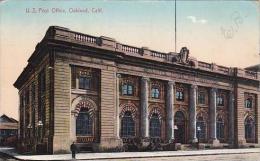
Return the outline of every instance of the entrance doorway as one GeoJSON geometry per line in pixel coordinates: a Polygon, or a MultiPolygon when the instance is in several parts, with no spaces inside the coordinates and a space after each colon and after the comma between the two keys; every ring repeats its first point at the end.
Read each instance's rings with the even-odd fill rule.
{"type": "Polygon", "coordinates": [[[178,111],[175,114],[174,118],[174,122],[176,129],[174,130],[174,134],[175,140],[177,143],[181,143],[184,144],[185,142],[186,133],[185,122],[185,117],[183,113],[184,112],[178,111]]]}

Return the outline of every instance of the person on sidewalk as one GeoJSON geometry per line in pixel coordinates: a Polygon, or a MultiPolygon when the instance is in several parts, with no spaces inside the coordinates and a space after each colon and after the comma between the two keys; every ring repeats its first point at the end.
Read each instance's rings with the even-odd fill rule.
{"type": "Polygon", "coordinates": [[[75,143],[76,142],[73,142],[70,147],[70,149],[72,153],[72,159],[75,159],[76,157],[77,147],[75,143]]]}

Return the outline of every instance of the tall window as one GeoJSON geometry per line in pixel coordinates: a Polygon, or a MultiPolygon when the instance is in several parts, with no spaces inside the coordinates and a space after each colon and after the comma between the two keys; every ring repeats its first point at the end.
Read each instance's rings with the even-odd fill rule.
{"type": "Polygon", "coordinates": [[[121,136],[124,137],[131,137],[135,136],[135,123],[132,117],[132,113],[130,111],[126,111],[124,114],[123,118],[122,116],[121,125],[121,136]]]}
{"type": "Polygon", "coordinates": [[[255,124],[253,119],[248,117],[247,117],[245,121],[245,137],[247,142],[254,142],[255,136],[255,124]]]}
{"type": "Polygon", "coordinates": [[[36,84],[32,83],[31,90],[31,97],[32,105],[35,101],[35,85],[36,84]]]}
{"type": "Polygon", "coordinates": [[[219,118],[217,121],[217,138],[220,139],[224,139],[224,132],[225,128],[224,127],[224,123],[223,119],[219,118]]]}
{"type": "Polygon", "coordinates": [[[196,128],[197,136],[199,139],[206,139],[206,124],[203,118],[203,116],[202,118],[201,116],[197,118],[196,128]],[[200,131],[198,131],[198,126],[200,129],[200,131]]]}
{"type": "Polygon", "coordinates": [[[90,115],[89,111],[87,109],[83,108],[84,109],[81,109],[76,120],[76,135],[81,136],[92,136],[93,134],[93,121],[91,116],[90,115]]]}
{"type": "Polygon", "coordinates": [[[28,105],[29,105],[29,100],[30,102],[29,95],[30,95],[29,90],[26,90],[25,100],[25,104],[28,105]]]}
{"type": "Polygon", "coordinates": [[[217,106],[224,106],[224,96],[222,95],[218,95],[217,98],[217,106]]]}
{"type": "Polygon", "coordinates": [[[161,135],[161,127],[159,118],[158,114],[154,113],[153,113],[150,119],[149,126],[150,137],[160,137],[161,135]]]}
{"type": "Polygon", "coordinates": [[[46,87],[46,81],[45,74],[45,70],[42,70],[39,75],[39,85],[40,93],[43,94],[45,93],[46,87]]]}
{"type": "Polygon", "coordinates": [[[198,103],[201,104],[205,104],[206,103],[205,99],[206,95],[204,92],[199,92],[198,97],[198,103]]]}
{"type": "Polygon", "coordinates": [[[151,94],[152,94],[152,98],[154,98],[158,99],[160,94],[159,89],[158,87],[152,87],[151,94]]]}
{"type": "Polygon", "coordinates": [[[133,94],[133,85],[130,83],[126,83],[122,85],[122,95],[127,95],[132,96],[133,94]]]}
{"type": "Polygon", "coordinates": [[[252,108],[252,98],[250,97],[246,99],[245,103],[245,107],[248,108],[252,108]]]}
{"type": "Polygon", "coordinates": [[[184,92],[182,91],[177,91],[176,94],[176,100],[179,101],[184,101],[184,92]]]}
{"type": "Polygon", "coordinates": [[[38,81],[38,85],[39,93],[38,98],[39,102],[38,107],[38,120],[42,122],[44,126],[45,118],[45,95],[46,85],[45,70],[43,69],[39,74],[38,81]]]}
{"type": "Polygon", "coordinates": [[[83,76],[79,76],[79,89],[90,89],[91,79],[90,77],[83,76]]]}
{"type": "Polygon", "coordinates": [[[35,103],[34,105],[35,101],[35,85],[33,81],[31,88],[31,102],[32,114],[31,113],[32,120],[31,124],[32,122],[33,134],[34,136],[35,132],[35,103]]]}

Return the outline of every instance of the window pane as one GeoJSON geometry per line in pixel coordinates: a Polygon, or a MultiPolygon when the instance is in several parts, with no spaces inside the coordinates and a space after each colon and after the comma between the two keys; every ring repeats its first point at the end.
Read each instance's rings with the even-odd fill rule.
{"type": "Polygon", "coordinates": [[[122,87],[122,93],[123,95],[127,95],[127,85],[125,83],[122,87]]]}
{"type": "Polygon", "coordinates": [[[78,116],[76,120],[76,135],[83,136],[87,136],[92,135],[93,127],[93,122],[91,117],[90,116],[89,112],[85,111],[86,110],[81,110],[78,115],[78,116]]]}
{"type": "Polygon", "coordinates": [[[152,88],[152,98],[159,98],[159,89],[157,88],[152,88]]]}
{"type": "Polygon", "coordinates": [[[184,93],[181,91],[177,91],[176,94],[176,99],[179,101],[184,101],[184,93]]]}
{"type": "Polygon", "coordinates": [[[85,77],[81,77],[83,76],[79,77],[79,88],[82,89],[90,89],[90,81],[91,83],[90,79],[92,78],[85,77]]]}
{"type": "Polygon", "coordinates": [[[128,95],[132,95],[133,93],[133,86],[132,85],[128,85],[128,95]]]}
{"type": "Polygon", "coordinates": [[[131,114],[131,112],[126,112],[123,117],[121,121],[121,136],[124,137],[128,137],[135,136],[135,124],[131,114]]]}
{"type": "Polygon", "coordinates": [[[224,124],[223,120],[219,119],[217,122],[217,138],[222,139],[224,138],[224,124]]]}
{"type": "Polygon", "coordinates": [[[151,117],[149,125],[150,125],[149,128],[150,136],[153,137],[160,137],[161,135],[161,130],[160,121],[158,115],[159,114],[153,114],[153,116],[151,117]]]}
{"type": "Polygon", "coordinates": [[[200,139],[205,139],[206,137],[206,124],[204,120],[202,119],[204,118],[199,117],[201,118],[198,118],[196,125],[197,138],[198,137],[200,139]],[[198,127],[200,127],[200,131],[199,132],[198,127]]]}

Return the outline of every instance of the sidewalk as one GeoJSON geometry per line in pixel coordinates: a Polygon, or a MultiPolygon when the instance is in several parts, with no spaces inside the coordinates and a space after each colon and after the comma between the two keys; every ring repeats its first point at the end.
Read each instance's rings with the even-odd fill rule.
{"type": "MultiPolygon", "coordinates": [[[[255,153],[260,153],[260,148],[251,148],[249,149],[218,149],[210,150],[178,151],[171,151],[149,152],[131,152],[109,153],[80,153],[76,155],[76,159],[81,160],[93,160],[112,159],[116,159],[137,158],[141,158],[162,157],[167,157],[188,156],[193,156],[210,155],[231,154],[255,153]]],[[[45,155],[23,155],[17,154],[13,148],[0,148],[0,153],[4,153],[16,159],[21,160],[71,160],[71,154],[67,154],[45,155]]]]}

